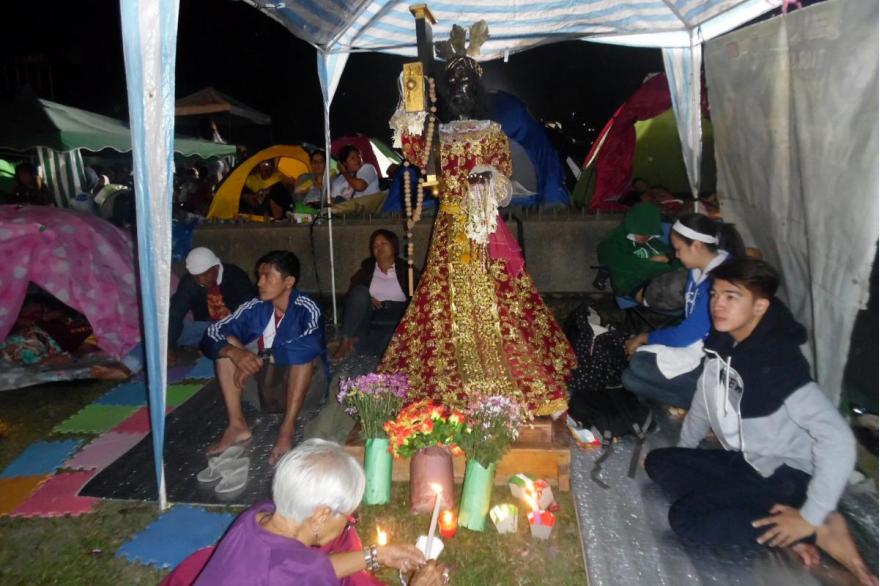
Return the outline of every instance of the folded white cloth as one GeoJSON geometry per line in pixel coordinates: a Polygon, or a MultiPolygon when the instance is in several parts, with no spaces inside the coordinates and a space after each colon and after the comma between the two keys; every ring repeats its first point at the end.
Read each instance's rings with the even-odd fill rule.
{"type": "Polygon", "coordinates": [[[694,370],[699,366],[703,358],[703,341],[700,340],[686,347],[673,347],[657,344],[646,345],[639,347],[637,351],[653,352],[656,356],[656,361],[658,369],[667,379],[671,379],[694,370]]]}

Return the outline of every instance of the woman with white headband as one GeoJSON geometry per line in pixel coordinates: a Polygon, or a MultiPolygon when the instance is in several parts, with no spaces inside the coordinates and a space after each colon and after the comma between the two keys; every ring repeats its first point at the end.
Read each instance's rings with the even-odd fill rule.
{"type": "Polygon", "coordinates": [[[728,224],[719,224],[700,214],[689,214],[678,219],[672,228],[670,239],[677,258],[689,271],[685,289],[684,320],[676,326],[634,336],[627,341],[626,350],[631,359],[629,367],[624,371],[622,380],[625,388],[638,395],[680,408],[689,408],[701,369],[703,341],[710,331],[709,298],[711,287],[710,271],[729,259],[745,256],[745,248],[741,238],[733,226],[728,224]]]}

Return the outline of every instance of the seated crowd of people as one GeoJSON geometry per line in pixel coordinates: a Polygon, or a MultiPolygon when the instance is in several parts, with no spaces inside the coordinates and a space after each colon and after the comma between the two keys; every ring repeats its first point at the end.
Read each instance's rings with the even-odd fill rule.
{"type": "MultiPolygon", "coordinates": [[[[315,150],[310,153],[310,171],[291,179],[278,171],[274,160],[267,160],[260,163],[255,172],[247,177],[239,206],[239,213],[282,221],[295,212],[314,213],[321,207],[321,200],[326,192],[323,185],[325,179],[326,153],[322,150],[315,150]]],[[[373,164],[364,162],[362,154],[355,145],[345,145],[338,152],[338,168],[331,168],[331,175],[329,196],[334,206],[339,206],[358,199],[379,193],[382,189],[379,172],[373,164]]]]}
{"type": "Polygon", "coordinates": [[[708,545],[764,546],[792,549],[809,568],[818,564],[820,549],[849,569],[862,584],[878,584],[860,555],[837,506],[856,463],[856,442],[849,425],[811,377],[809,365],[799,347],[807,341],[806,331],[776,294],[781,279],[774,268],[745,247],[735,228],[694,212],[672,219],[665,237],[659,206],[643,200],[629,209],[620,225],[598,245],[599,262],[609,273],[614,294],[633,303],[662,312],[680,312],[679,324],[631,336],[624,346],[630,361],[622,377],[623,388],[648,402],[673,407],[685,412],[678,446],[650,451],[644,463],[647,474],[673,499],[668,516],[671,529],[685,542],[708,545]]]}
{"type": "MultiPolygon", "coordinates": [[[[326,155],[320,148],[309,152],[309,170],[291,178],[278,170],[278,159],[268,159],[260,162],[246,178],[239,202],[239,212],[242,216],[284,220],[296,212],[313,214],[317,212],[326,193],[324,186],[326,155]]],[[[80,192],[73,195],[68,203],[71,208],[96,214],[120,226],[133,224],[133,204],[130,170],[117,171],[89,165],[85,167],[80,192]]],[[[223,158],[187,165],[179,165],[175,172],[173,187],[175,210],[206,218],[217,189],[232,169],[229,162],[223,158]]],[[[338,164],[331,165],[330,200],[338,205],[381,192],[387,185],[374,165],[365,161],[358,147],[348,144],[339,149],[338,164]]],[[[14,185],[8,193],[0,193],[0,204],[37,205],[56,206],[56,199],[36,165],[26,161],[16,165],[14,185]]]]}
{"type": "MultiPolygon", "coordinates": [[[[269,251],[256,262],[256,290],[244,270],[222,261],[206,247],[194,248],[186,258],[187,273],[170,302],[169,339],[174,351],[197,344],[215,363],[215,372],[228,417],[227,427],[206,453],[213,456],[250,440],[252,433],[242,411],[242,393],[248,381],[255,380],[261,394],[281,396],[283,417],[269,461],[275,465],[271,501],[259,503],[241,515],[214,549],[191,556],[168,577],[164,584],[238,584],[245,576],[256,583],[379,584],[367,570],[387,565],[409,575],[410,585],[431,586],[449,583],[448,568],[428,560],[412,545],[363,546],[350,520],[364,493],[364,473],[360,464],[337,443],[320,439],[322,432],[305,429],[306,441],[293,448],[295,425],[311,388],[316,385],[326,394],[328,360],[324,336],[324,318],[318,302],[296,288],[301,274],[299,258],[291,251],[269,251]]],[[[376,230],[369,239],[370,254],[353,277],[347,299],[341,343],[345,353],[355,350],[380,354],[402,314],[407,302],[406,264],[398,258],[398,237],[389,230],[376,230]],[[380,333],[375,338],[370,323],[377,325],[380,333]]]]}
{"type": "MultiPolygon", "coordinates": [[[[261,402],[285,414],[270,460],[274,462],[292,448],[296,421],[310,392],[324,396],[329,378],[329,361],[326,349],[323,314],[319,304],[297,288],[301,271],[299,259],[290,251],[270,251],[256,262],[257,287],[253,286],[246,272],[237,266],[222,262],[210,249],[199,247],[189,252],[185,263],[188,274],[182,278],[170,302],[169,317],[169,359],[173,364],[180,349],[199,347],[205,355],[215,360],[217,380],[227,409],[228,427],[208,452],[212,455],[249,440],[252,435],[241,409],[241,396],[248,378],[256,381],[261,402]]],[[[335,357],[341,360],[355,349],[361,353],[380,355],[402,317],[408,301],[407,265],[399,256],[399,240],[392,231],[381,229],[372,234],[369,241],[370,255],[352,277],[351,286],[346,296],[344,317],[335,357]]],[[[325,436],[318,425],[310,435],[325,436]]]]}
{"type": "MultiPolygon", "coordinates": [[[[856,462],[856,441],[846,421],[811,377],[809,364],[800,350],[807,332],[776,294],[781,278],[774,268],[745,246],[735,228],[703,213],[680,213],[664,222],[665,200],[639,183],[628,197],[629,207],[620,225],[598,244],[598,258],[616,296],[639,307],[680,317],[678,324],[632,335],[624,344],[629,363],[622,376],[622,386],[645,402],[677,408],[683,420],[678,446],[651,450],[643,463],[648,476],[670,495],[669,525],[687,543],[790,548],[810,567],[818,564],[820,549],[849,569],[862,584],[877,584],[859,553],[837,506],[856,462]]],[[[202,246],[188,252],[185,274],[171,299],[169,317],[169,362],[184,348],[197,348],[214,361],[216,377],[227,415],[227,426],[206,453],[213,456],[251,440],[252,433],[241,407],[246,384],[256,383],[261,400],[284,414],[269,460],[276,466],[271,502],[257,505],[241,515],[216,548],[198,583],[237,583],[239,577],[265,573],[265,584],[289,580],[328,585],[348,576],[361,585],[371,582],[364,570],[380,564],[415,573],[409,584],[428,585],[448,582],[448,572],[409,546],[362,547],[349,521],[363,494],[363,469],[338,444],[318,439],[330,437],[319,423],[305,430],[306,441],[294,448],[295,427],[310,394],[326,397],[331,373],[321,304],[298,288],[302,269],[297,255],[284,249],[267,252],[255,263],[256,287],[245,270],[223,260],[202,246]]],[[[407,263],[401,259],[398,236],[380,228],[369,237],[369,253],[351,278],[333,358],[342,359],[354,351],[381,355],[410,300],[407,263]]],[[[63,361],[66,349],[89,347],[89,331],[81,318],[31,303],[25,307],[13,336],[0,346],[0,356],[30,364],[63,361]]],[[[290,186],[271,161],[261,163],[245,184],[241,209],[281,219],[298,204],[315,204],[322,196],[326,158],[322,150],[311,153],[311,170],[290,186]]],[[[341,202],[377,192],[378,174],[355,147],[343,147],[339,174],[331,179],[330,196],[341,202]]],[[[51,198],[32,166],[20,165],[15,203],[51,205],[51,198]]],[[[186,189],[185,203],[195,214],[205,210],[222,172],[216,168],[198,189],[186,189]]],[[[107,179],[99,177],[90,188],[101,190],[107,179]]],[[[130,374],[124,364],[110,378],[130,374]]]]}

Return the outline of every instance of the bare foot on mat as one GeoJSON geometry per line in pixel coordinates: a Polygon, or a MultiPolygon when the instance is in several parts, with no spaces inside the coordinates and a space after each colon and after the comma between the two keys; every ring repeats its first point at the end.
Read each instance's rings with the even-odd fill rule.
{"type": "Polygon", "coordinates": [[[125,380],[131,377],[131,373],[128,368],[121,364],[117,364],[115,365],[95,365],[90,368],[90,374],[93,378],[101,380],[125,380]]]}
{"type": "Polygon", "coordinates": [[[816,536],[816,545],[835,560],[844,566],[858,579],[859,583],[865,586],[878,586],[878,579],[870,571],[860,554],[848,529],[846,521],[840,513],[832,512],[827,518],[824,524],[817,529],[816,536]]]}
{"type": "Polygon", "coordinates": [[[230,427],[226,428],[221,439],[211,445],[206,452],[208,456],[212,456],[220,454],[233,445],[237,445],[245,443],[251,440],[252,435],[248,427],[230,427]]]}
{"type": "Polygon", "coordinates": [[[818,548],[812,544],[802,543],[798,543],[790,547],[795,554],[796,554],[805,567],[809,569],[817,567],[820,561],[820,553],[818,548]]]}
{"type": "Polygon", "coordinates": [[[353,338],[343,338],[336,349],[332,356],[333,361],[341,361],[346,359],[351,354],[356,340],[353,338]]]}
{"type": "Polygon", "coordinates": [[[279,433],[279,435],[269,457],[269,464],[273,466],[277,463],[277,461],[293,448],[293,433],[287,434],[279,433]]]}

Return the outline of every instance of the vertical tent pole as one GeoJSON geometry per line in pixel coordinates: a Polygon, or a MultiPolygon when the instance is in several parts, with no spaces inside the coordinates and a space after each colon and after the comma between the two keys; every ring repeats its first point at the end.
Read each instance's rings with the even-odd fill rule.
{"type": "Polygon", "coordinates": [[[338,313],[336,296],[335,261],[333,237],[333,227],[332,202],[330,192],[330,166],[331,146],[330,123],[330,105],[342,71],[348,55],[333,55],[319,48],[317,56],[318,75],[322,92],[324,123],[325,164],[324,175],[324,197],[322,197],[322,206],[327,205],[328,223],[328,238],[330,262],[331,294],[334,326],[338,325],[338,313]]]}
{"type": "Polygon", "coordinates": [[[330,263],[331,291],[333,318],[333,322],[334,326],[338,325],[338,314],[336,294],[335,265],[335,260],[333,236],[333,223],[332,202],[330,194],[330,159],[331,145],[330,122],[330,105],[329,101],[325,99],[324,104],[324,128],[325,150],[324,189],[326,196],[328,219],[328,239],[330,263]]]}
{"type": "Polygon", "coordinates": [[[702,141],[701,83],[702,45],[697,40],[695,31],[690,31],[691,47],[662,49],[663,60],[684,161],[694,205],[694,212],[698,210],[698,200],[701,181],[702,141]]]}
{"type": "Polygon", "coordinates": [[[121,23],[133,153],[140,288],[145,339],[150,420],[159,506],[162,510],[167,507],[163,459],[167,373],[167,341],[170,288],[172,175],[173,171],[174,83],[179,0],[120,0],[121,23]]]}

